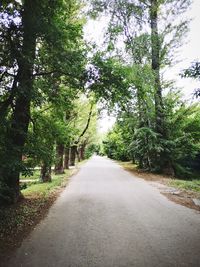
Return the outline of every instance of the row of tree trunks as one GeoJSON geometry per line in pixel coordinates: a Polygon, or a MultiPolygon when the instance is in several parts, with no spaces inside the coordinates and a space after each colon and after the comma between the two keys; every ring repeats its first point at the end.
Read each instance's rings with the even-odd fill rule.
{"type": "Polygon", "coordinates": [[[78,161],[79,162],[84,159],[84,154],[86,145],[82,145],[79,150],[77,145],[76,145],[64,147],[64,145],[60,144],[58,144],[56,148],[57,156],[57,162],[55,166],[55,173],[58,174],[63,174],[65,169],[69,169],[69,166],[75,166],[76,156],[78,161]]]}
{"type": "Polygon", "coordinates": [[[55,166],[55,172],[56,174],[60,174],[64,172],[65,169],[69,169],[69,166],[75,166],[75,163],[77,157],[78,162],[79,162],[84,159],[84,157],[85,149],[86,145],[82,145],[78,150],[78,146],[76,145],[65,147],[62,145],[58,144],[56,149],[57,151],[57,163],[55,166]]]}
{"type": "MultiPolygon", "coordinates": [[[[62,144],[57,144],[56,149],[56,156],[57,160],[56,162],[54,172],[55,170],[55,174],[63,174],[65,169],[69,169],[69,166],[75,166],[76,157],[77,155],[78,162],[79,162],[85,158],[84,156],[85,150],[86,145],[84,143],[78,150],[77,145],[74,145],[70,148],[69,146],[65,146],[62,144]]],[[[40,179],[42,182],[51,182],[52,179],[51,174],[51,164],[47,163],[48,162],[44,162],[41,164],[41,168],[40,179]]]]}
{"type": "Polygon", "coordinates": [[[70,150],[70,166],[75,166],[76,155],[77,157],[78,162],[79,162],[85,159],[85,149],[86,145],[84,144],[80,146],[80,147],[79,149],[77,145],[73,145],[70,150]]]}

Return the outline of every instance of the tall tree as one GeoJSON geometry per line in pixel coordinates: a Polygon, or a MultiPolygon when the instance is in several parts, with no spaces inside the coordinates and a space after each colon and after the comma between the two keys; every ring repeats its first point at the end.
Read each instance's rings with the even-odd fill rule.
{"type": "Polygon", "coordinates": [[[155,102],[156,122],[156,127],[157,133],[161,134],[163,137],[164,133],[164,115],[163,106],[162,91],[160,75],[160,69],[161,65],[160,58],[161,48],[161,44],[158,29],[158,16],[159,4],[159,0],[151,0],[150,12],[151,30],[151,41],[152,61],[152,69],[154,77],[155,98],[155,102]]]}
{"type": "Polygon", "coordinates": [[[95,115],[96,111],[96,105],[95,105],[93,97],[91,97],[87,98],[85,95],[81,95],[79,99],[78,99],[76,103],[75,114],[76,114],[72,122],[73,126],[76,131],[74,135],[71,140],[70,159],[70,165],[73,166],[75,165],[75,160],[77,155],[77,157],[80,162],[81,158],[79,149],[83,144],[84,143],[86,147],[86,145],[85,140],[89,138],[89,136],[93,135],[97,132],[94,128],[93,131],[94,132],[90,132],[91,125],[93,124],[93,120],[95,123],[97,119],[95,115]]]}
{"type": "Polygon", "coordinates": [[[23,41],[22,45],[21,52],[18,58],[18,70],[16,80],[15,88],[12,88],[13,91],[17,91],[13,113],[11,116],[10,124],[10,128],[7,133],[7,142],[5,150],[6,157],[5,160],[8,161],[3,163],[0,170],[1,179],[3,177],[3,181],[9,189],[9,195],[13,201],[17,200],[19,196],[19,166],[21,161],[23,148],[25,143],[29,123],[30,115],[30,108],[31,100],[33,92],[33,70],[35,57],[36,45],[36,41],[38,29],[38,19],[41,15],[41,0],[34,3],[28,0],[24,2],[22,14],[22,35],[23,41]],[[9,169],[7,163],[13,162],[13,166],[9,169]]]}
{"type": "Polygon", "coordinates": [[[35,1],[26,0],[22,2],[16,1],[7,2],[1,6],[1,16],[0,25],[3,30],[1,37],[1,48],[2,64],[1,68],[2,72],[1,81],[4,87],[3,88],[2,100],[0,104],[1,128],[2,139],[0,155],[2,159],[0,167],[0,198],[7,202],[14,202],[18,200],[20,194],[19,189],[19,176],[24,167],[22,160],[22,156],[27,136],[29,123],[31,118],[31,105],[41,105],[46,94],[48,99],[51,102],[58,93],[55,80],[64,76],[67,84],[73,84],[77,86],[77,80],[82,70],[84,58],[82,51],[83,45],[77,41],[82,39],[82,27],[83,23],[79,15],[80,6],[78,1],[47,1],[49,0],[35,1]],[[6,50],[6,41],[12,49],[8,51],[9,56],[4,53],[6,50]],[[43,82],[47,79],[46,86],[43,82]],[[49,81],[52,86],[47,86],[49,81]],[[72,60],[73,64],[69,64],[72,60]],[[50,78],[46,79],[47,75],[50,78]]]}
{"type": "MultiPolygon", "coordinates": [[[[190,4],[191,0],[146,0],[132,1],[119,0],[101,1],[96,0],[92,1],[94,9],[93,15],[98,15],[98,12],[106,12],[110,18],[107,32],[108,40],[108,50],[113,52],[117,46],[117,50],[115,53],[122,47],[121,51],[122,56],[134,64],[138,64],[142,67],[147,64],[151,66],[151,77],[153,76],[154,95],[155,117],[155,126],[153,130],[157,135],[158,146],[162,146],[162,153],[157,152],[157,166],[161,171],[165,171],[167,169],[173,171],[168,155],[168,149],[166,146],[168,135],[165,123],[165,115],[164,102],[162,94],[164,86],[161,71],[164,67],[170,66],[174,61],[173,57],[175,50],[181,43],[181,39],[187,30],[188,21],[181,16],[187,9],[190,4]],[[120,45],[122,39],[124,42],[124,48],[120,45]]],[[[144,90],[141,86],[136,86],[138,102],[140,108],[142,102],[141,95],[144,90]]],[[[143,76],[143,72],[141,72],[141,76],[143,76]]]]}

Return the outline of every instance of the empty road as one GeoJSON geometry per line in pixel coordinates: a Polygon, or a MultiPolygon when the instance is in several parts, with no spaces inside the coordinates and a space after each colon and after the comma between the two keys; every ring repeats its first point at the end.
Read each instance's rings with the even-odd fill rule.
{"type": "Polygon", "coordinates": [[[200,267],[200,215],[197,211],[175,204],[159,193],[159,190],[125,171],[115,163],[107,159],[95,156],[84,165],[78,173],[71,180],[69,184],[50,210],[48,216],[41,222],[8,262],[6,266],[33,267],[130,267],[179,267],[183,266],[194,267],[200,267]]]}

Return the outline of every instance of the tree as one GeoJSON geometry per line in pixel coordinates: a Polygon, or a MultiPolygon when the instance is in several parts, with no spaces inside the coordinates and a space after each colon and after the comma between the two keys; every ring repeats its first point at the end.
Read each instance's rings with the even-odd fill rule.
{"type": "Polygon", "coordinates": [[[5,147],[6,162],[3,162],[0,172],[0,174],[3,179],[3,181],[9,189],[9,193],[8,197],[12,198],[13,201],[17,200],[19,196],[19,174],[20,164],[22,156],[22,151],[25,143],[28,127],[30,115],[30,108],[31,96],[33,93],[33,78],[32,76],[35,56],[36,46],[36,41],[38,28],[38,23],[37,18],[41,16],[41,1],[35,4],[31,1],[25,1],[23,8],[22,19],[22,26],[23,30],[22,35],[23,41],[20,56],[17,58],[18,62],[18,70],[15,84],[16,84],[12,91],[17,91],[17,94],[15,94],[15,105],[13,114],[11,115],[10,124],[10,128],[8,131],[6,149],[5,147]],[[8,169],[7,162],[12,162],[14,163],[12,167],[8,169]]]}
{"type": "MultiPolygon", "coordinates": [[[[150,66],[150,81],[154,89],[154,93],[155,123],[151,125],[149,130],[152,130],[157,135],[157,147],[162,146],[168,138],[166,124],[164,101],[162,93],[164,86],[161,75],[161,71],[164,67],[172,65],[172,56],[175,52],[175,48],[179,47],[181,43],[181,39],[187,30],[188,21],[182,18],[182,14],[186,11],[191,1],[187,0],[175,1],[177,0],[160,0],[120,1],[116,0],[110,1],[103,1],[93,0],[94,15],[98,15],[98,12],[105,12],[110,18],[107,33],[108,37],[108,50],[113,52],[114,48],[117,47],[116,53],[118,53],[120,41],[123,37],[124,43],[121,54],[129,60],[133,64],[139,65],[141,70],[146,70],[145,66],[150,66]]],[[[163,172],[167,169],[173,171],[173,167],[167,156],[168,152],[164,147],[158,150],[155,156],[157,159],[157,167],[163,172]]],[[[137,91],[136,95],[139,109],[140,109],[140,119],[142,122],[143,93],[146,90],[143,83],[141,88],[141,82],[136,81],[132,81],[137,91]]],[[[141,80],[145,72],[140,72],[141,80]]],[[[145,127],[149,127],[147,124],[145,127]]]]}
{"type": "Polygon", "coordinates": [[[66,83],[77,85],[77,77],[79,77],[83,69],[84,62],[83,49],[78,41],[82,39],[82,28],[83,22],[80,18],[78,13],[80,6],[77,1],[50,1],[44,0],[35,2],[27,0],[21,4],[17,1],[4,3],[1,7],[1,15],[0,26],[2,30],[1,40],[2,72],[0,83],[3,85],[2,96],[2,100],[0,104],[1,130],[2,139],[0,155],[2,159],[0,168],[1,188],[0,198],[7,202],[14,202],[18,200],[20,194],[19,189],[19,176],[24,167],[22,160],[23,151],[27,137],[28,129],[31,116],[31,106],[36,103],[42,104],[45,92],[50,100],[54,99],[56,94],[56,81],[64,75],[66,83]],[[53,85],[49,87],[44,86],[44,81],[46,76],[50,76],[48,80],[53,85]],[[8,50],[6,44],[9,43],[8,50]]]}
{"type": "Polygon", "coordinates": [[[92,96],[88,97],[84,95],[80,95],[80,98],[77,100],[75,110],[75,115],[71,123],[72,124],[74,129],[75,129],[74,134],[75,135],[71,138],[70,165],[74,167],[76,156],[77,156],[79,161],[83,159],[84,159],[84,153],[86,146],[90,144],[90,140],[96,133],[96,123],[97,119],[96,112],[96,105],[92,96]]]}

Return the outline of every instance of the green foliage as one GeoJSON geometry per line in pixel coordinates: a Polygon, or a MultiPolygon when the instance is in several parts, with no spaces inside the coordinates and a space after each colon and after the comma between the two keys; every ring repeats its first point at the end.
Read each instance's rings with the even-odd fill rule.
{"type": "Polygon", "coordinates": [[[166,139],[160,138],[160,135],[152,128],[148,126],[139,127],[137,113],[133,112],[125,112],[120,116],[111,132],[109,132],[104,142],[104,151],[109,157],[120,160],[131,160],[137,163],[142,169],[153,171],[160,171],[160,166],[166,168],[174,167],[176,176],[185,178],[193,176],[193,173],[199,172],[200,152],[200,108],[198,104],[188,105],[181,102],[179,94],[169,93],[165,99],[165,106],[166,118],[165,125],[166,139]],[[158,157],[164,153],[166,161],[159,162],[160,157],[158,157]],[[166,162],[170,162],[171,166],[167,166],[166,162]]]}
{"type": "Polygon", "coordinates": [[[36,166],[40,166],[41,162],[45,162],[50,164],[51,165],[53,163],[54,159],[54,144],[58,129],[55,121],[52,121],[51,113],[49,112],[41,112],[44,110],[40,110],[36,111],[35,109],[32,114],[32,124],[30,124],[27,140],[24,150],[24,155],[27,159],[23,162],[30,168],[34,168],[36,166]]]}
{"type": "Polygon", "coordinates": [[[130,159],[130,156],[128,152],[127,141],[128,140],[124,139],[124,132],[122,132],[126,129],[120,128],[120,127],[117,123],[116,125],[111,132],[109,132],[106,139],[105,139],[103,143],[104,145],[104,151],[106,155],[111,158],[123,161],[130,159]]]}
{"type": "MultiPolygon", "coordinates": [[[[200,80],[200,62],[196,61],[197,62],[193,62],[191,66],[187,69],[186,69],[182,72],[181,76],[186,78],[190,77],[188,78],[193,78],[199,80],[200,80]]],[[[199,89],[195,89],[194,96],[195,94],[196,98],[200,97],[200,89],[198,88],[199,89]]]]}
{"type": "Polygon", "coordinates": [[[54,147],[55,141],[68,142],[73,133],[72,128],[63,120],[64,114],[70,109],[78,91],[82,90],[85,80],[83,75],[86,61],[85,50],[85,45],[83,39],[83,29],[84,19],[80,13],[81,5],[80,0],[74,1],[69,0],[61,1],[50,1],[44,0],[35,2],[29,0],[23,1],[6,2],[0,6],[0,28],[2,32],[0,45],[1,69],[0,83],[2,88],[0,92],[1,97],[0,106],[0,125],[1,129],[0,156],[2,159],[0,166],[0,175],[1,187],[2,193],[10,187],[10,196],[13,196],[13,201],[17,200],[19,193],[18,181],[20,172],[27,175],[32,174],[29,170],[37,164],[43,163],[51,165],[54,159],[54,147]],[[22,162],[22,156],[27,157],[22,162]]]}
{"type": "Polygon", "coordinates": [[[95,143],[88,145],[85,152],[85,158],[87,159],[91,157],[91,156],[95,154],[99,154],[100,150],[100,146],[97,144],[93,144],[95,143]]]}
{"type": "Polygon", "coordinates": [[[108,57],[103,53],[97,52],[93,57],[88,68],[88,87],[93,93],[98,101],[106,102],[106,106],[110,109],[117,103],[121,103],[123,105],[130,97],[130,85],[127,79],[127,69],[124,65],[122,61],[115,57],[108,57]]]}
{"type": "MultiPolygon", "coordinates": [[[[189,106],[182,103],[178,106],[175,102],[172,111],[172,113],[168,113],[168,119],[166,124],[168,133],[168,143],[164,144],[167,151],[167,154],[170,158],[174,165],[176,174],[178,176],[185,177],[183,176],[187,174],[196,169],[195,165],[198,160],[198,156],[200,152],[200,107],[196,104],[189,106]]],[[[168,99],[169,102],[173,99],[168,99]]]]}
{"type": "Polygon", "coordinates": [[[106,40],[109,48],[111,47],[116,50],[116,44],[120,43],[124,41],[126,51],[122,50],[123,55],[127,52],[135,63],[148,63],[151,59],[151,19],[150,17],[155,6],[155,2],[158,13],[159,33],[158,31],[160,62],[163,66],[172,65],[175,59],[174,54],[174,50],[182,44],[183,38],[188,29],[188,18],[182,16],[187,10],[191,3],[191,0],[169,0],[161,1],[163,0],[153,1],[147,0],[141,1],[133,0],[135,1],[120,0],[122,1],[114,0],[110,1],[104,0],[91,0],[92,4],[90,13],[95,17],[99,16],[102,13],[109,18],[110,18],[107,29],[107,36],[106,40]]]}
{"type": "Polygon", "coordinates": [[[133,136],[133,140],[131,144],[130,145],[130,149],[135,160],[139,163],[139,167],[145,169],[149,170],[153,170],[154,167],[155,169],[155,162],[157,155],[161,153],[163,149],[161,145],[159,143],[159,135],[151,129],[147,127],[143,127],[136,130],[133,136]]]}
{"type": "Polygon", "coordinates": [[[191,2],[190,0],[142,1],[114,1],[92,0],[95,15],[97,15],[96,10],[108,15],[110,19],[109,24],[107,29],[108,51],[114,53],[119,57],[125,58],[129,62],[129,66],[124,67],[126,74],[126,80],[129,85],[129,98],[125,100],[125,105],[120,103],[122,105],[118,108],[119,114],[119,119],[113,129],[108,135],[105,141],[105,151],[109,156],[117,159],[130,158],[138,163],[141,168],[147,169],[153,171],[160,171],[173,174],[175,169],[177,174],[180,174],[180,166],[187,171],[188,167],[184,165],[185,158],[189,157],[192,162],[199,151],[199,136],[196,143],[194,137],[195,133],[186,125],[191,120],[196,126],[196,130],[199,130],[194,117],[196,113],[194,108],[180,105],[180,98],[163,97],[163,91],[166,87],[171,90],[174,85],[171,83],[167,83],[161,79],[161,69],[170,66],[174,63],[176,48],[178,48],[182,42],[184,36],[188,29],[188,19],[181,17],[188,8],[191,2]],[[122,39],[125,46],[121,46],[122,39]],[[134,119],[127,121],[127,117],[134,119]],[[183,121],[178,115],[183,116],[183,121]],[[120,50],[117,44],[120,44],[120,50]]]}

